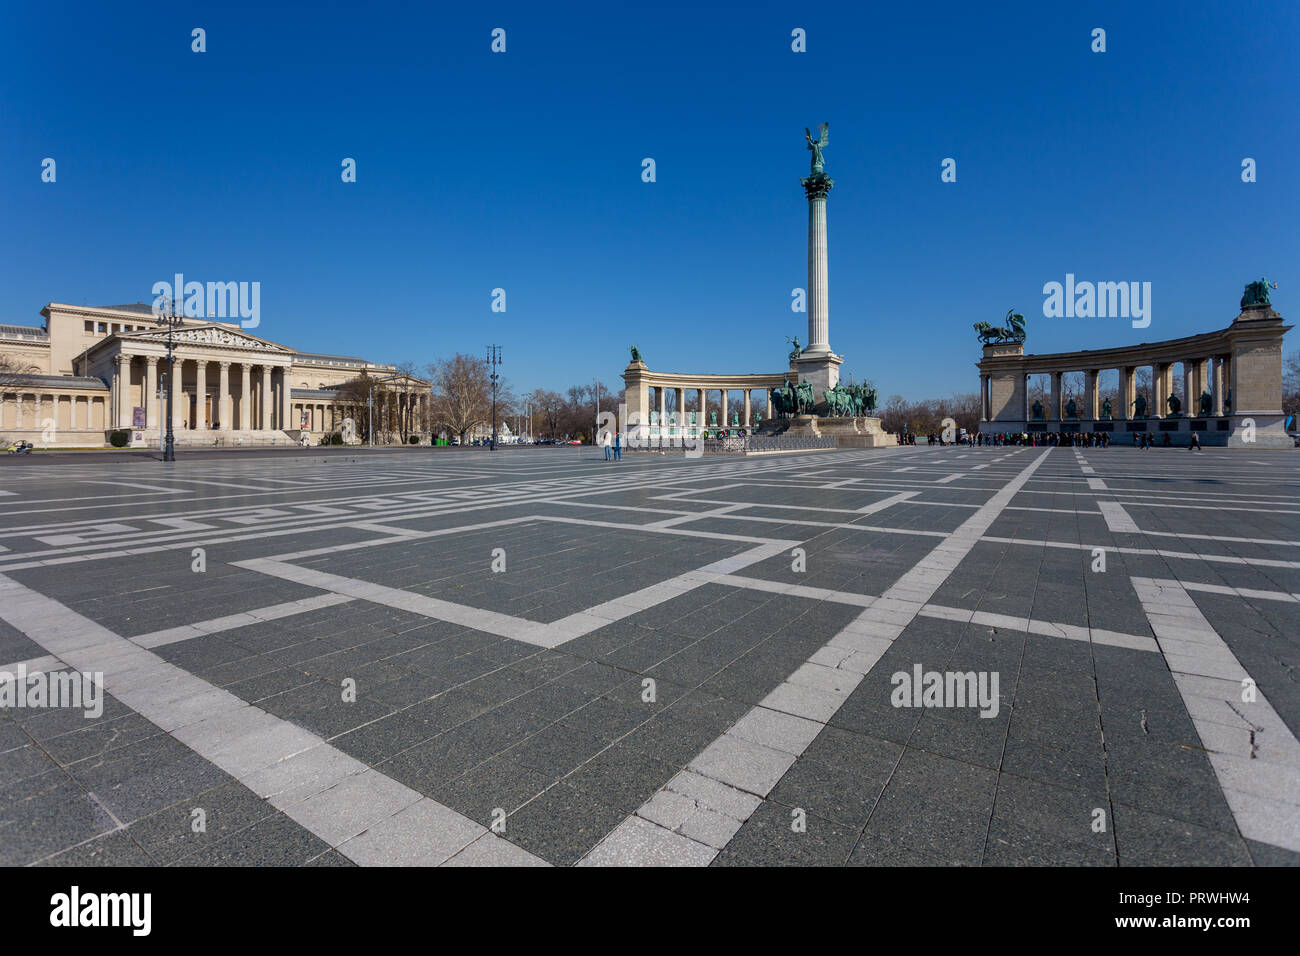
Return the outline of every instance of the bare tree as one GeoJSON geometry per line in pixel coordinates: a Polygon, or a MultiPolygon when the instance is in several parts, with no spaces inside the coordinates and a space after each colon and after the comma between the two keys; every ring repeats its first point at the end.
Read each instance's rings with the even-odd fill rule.
{"type": "Polygon", "coordinates": [[[483,359],[462,353],[428,365],[428,374],[433,383],[432,394],[433,417],[438,424],[457,435],[463,445],[467,433],[476,426],[487,423],[491,416],[491,391],[487,364],[483,359]]]}

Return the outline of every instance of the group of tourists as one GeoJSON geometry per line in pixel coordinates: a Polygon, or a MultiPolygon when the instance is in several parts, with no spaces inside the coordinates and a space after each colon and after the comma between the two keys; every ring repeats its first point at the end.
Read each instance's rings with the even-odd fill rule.
{"type": "Polygon", "coordinates": [[[1108,448],[1112,443],[1110,433],[1106,432],[1089,433],[1077,432],[1062,432],[1020,433],[1007,432],[1003,433],[981,433],[976,436],[974,444],[982,446],[1073,447],[1108,448]]]}
{"type": "Polygon", "coordinates": [[[604,449],[605,460],[621,461],[622,442],[620,433],[614,432],[611,436],[611,430],[606,429],[603,434],[603,438],[602,442],[604,449]]]}

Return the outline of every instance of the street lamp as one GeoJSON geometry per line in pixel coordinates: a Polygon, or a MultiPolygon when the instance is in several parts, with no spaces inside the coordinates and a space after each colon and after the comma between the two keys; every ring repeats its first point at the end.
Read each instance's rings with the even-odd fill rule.
{"type": "Polygon", "coordinates": [[[487,362],[490,370],[490,379],[492,387],[492,415],[491,450],[495,451],[497,440],[497,393],[499,376],[496,369],[501,363],[501,353],[500,346],[494,345],[489,345],[487,362]]]}
{"type": "Polygon", "coordinates": [[[184,322],[184,315],[176,312],[175,305],[171,299],[166,299],[166,310],[156,314],[156,325],[167,328],[167,383],[166,428],[163,451],[163,462],[175,462],[175,443],[173,427],[174,417],[174,395],[177,384],[174,364],[175,360],[173,334],[184,322]]]}

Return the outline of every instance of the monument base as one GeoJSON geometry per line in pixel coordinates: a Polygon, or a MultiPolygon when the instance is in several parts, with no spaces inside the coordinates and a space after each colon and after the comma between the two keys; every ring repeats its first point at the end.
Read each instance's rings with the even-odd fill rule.
{"type": "Polygon", "coordinates": [[[812,383],[815,397],[819,402],[823,392],[834,388],[839,382],[839,367],[843,361],[841,356],[828,352],[821,355],[802,355],[791,361],[791,370],[798,374],[798,381],[812,383]]]}
{"type": "Polygon", "coordinates": [[[897,436],[885,432],[881,426],[879,417],[822,417],[811,415],[794,416],[784,434],[793,437],[835,437],[838,447],[872,448],[898,445],[897,436]]]}

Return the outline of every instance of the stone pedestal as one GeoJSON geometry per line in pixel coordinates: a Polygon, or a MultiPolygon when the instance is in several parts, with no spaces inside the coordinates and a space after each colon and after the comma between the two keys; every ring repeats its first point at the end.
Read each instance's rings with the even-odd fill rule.
{"type": "Polygon", "coordinates": [[[817,401],[822,401],[822,392],[833,388],[839,383],[839,368],[843,361],[842,357],[829,353],[820,356],[809,355],[806,351],[790,364],[793,371],[797,376],[797,381],[811,383],[814,389],[814,394],[817,401]]]}
{"type": "Polygon", "coordinates": [[[821,417],[813,415],[794,416],[784,434],[793,437],[834,437],[840,447],[872,448],[897,445],[897,436],[884,432],[879,419],[874,417],[821,417]]]}

